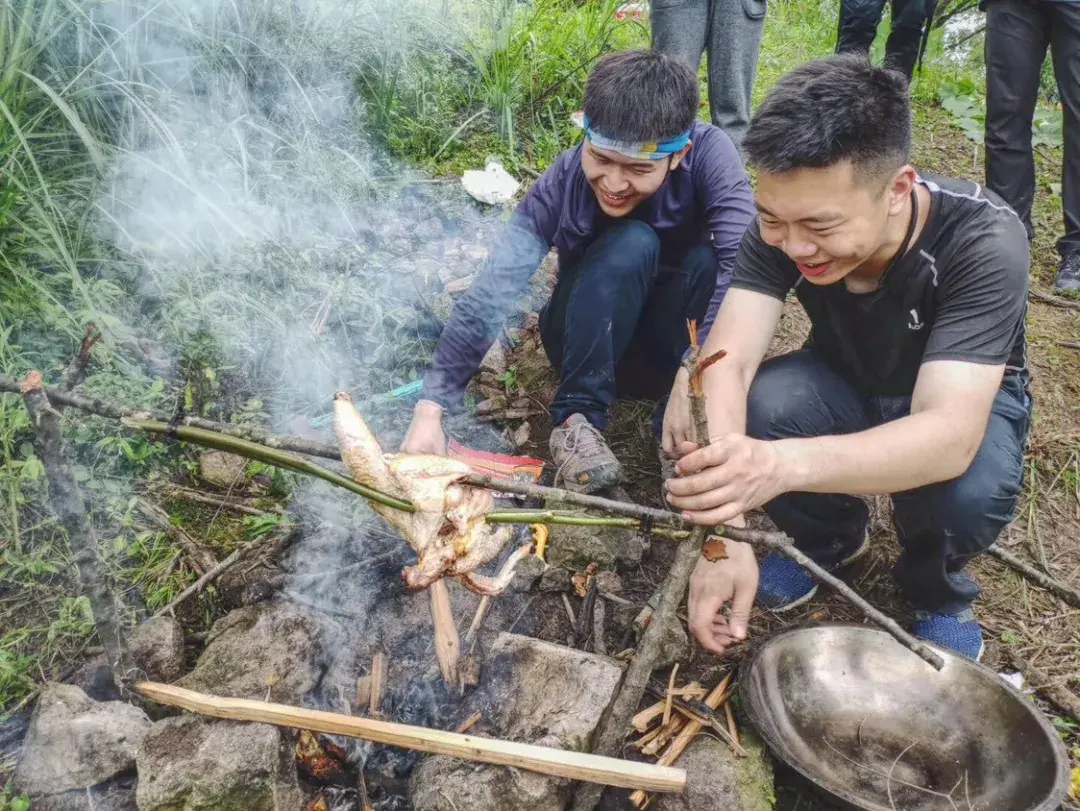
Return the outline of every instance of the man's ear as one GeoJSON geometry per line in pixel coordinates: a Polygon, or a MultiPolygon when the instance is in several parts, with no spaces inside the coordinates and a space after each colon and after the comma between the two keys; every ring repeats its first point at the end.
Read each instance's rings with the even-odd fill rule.
{"type": "Polygon", "coordinates": [[[673,170],[679,166],[685,156],[690,150],[692,147],[692,142],[688,142],[686,146],[676,153],[673,154],[671,161],[670,169],[673,170]]]}
{"type": "Polygon", "coordinates": [[[895,216],[902,212],[915,184],[917,175],[916,170],[910,165],[905,165],[896,171],[886,188],[886,192],[889,196],[889,208],[890,214],[895,216]]]}

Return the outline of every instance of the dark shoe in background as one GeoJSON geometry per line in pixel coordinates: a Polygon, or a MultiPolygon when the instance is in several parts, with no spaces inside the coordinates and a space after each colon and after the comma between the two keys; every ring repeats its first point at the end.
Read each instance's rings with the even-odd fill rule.
{"type": "Polygon", "coordinates": [[[1058,273],[1053,286],[1053,293],[1063,293],[1067,292],[1080,294],[1080,251],[1073,251],[1062,259],[1058,273]]]}

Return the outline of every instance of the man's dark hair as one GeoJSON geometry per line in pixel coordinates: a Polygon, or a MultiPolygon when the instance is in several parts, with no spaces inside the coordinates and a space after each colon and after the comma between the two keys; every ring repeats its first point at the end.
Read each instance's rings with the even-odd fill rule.
{"type": "Polygon", "coordinates": [[[910,105],[906,79],[898,71],[872,66],[863,55],[841,55],[809,62],[793,70],[775,84],[753,117],[743,143],[743,148],[750,165],[762,172],[778,174],[801,168],[825,168],[849,159],[857,172],[867,182],[879,180],[909,162],[911,136],[910,105]]]}
{"type": "Polygon", "coordinates": [[[695,120],[699,102],[699,93],[696,75],[682,60],[655,51],[631,50],[607,55],[597,61],[586,82],[583,107],[593,129],[606,137],[633,142],[655,141],[677,136],[689,129],[695,120]]]}

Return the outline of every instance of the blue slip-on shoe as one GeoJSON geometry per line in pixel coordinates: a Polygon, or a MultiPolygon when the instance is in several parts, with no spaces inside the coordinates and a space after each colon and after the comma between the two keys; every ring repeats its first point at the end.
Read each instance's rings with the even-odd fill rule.
{"type": "Polygon", "coordinates": [[[912,632],[918,638],[955,651],[976,661],[981,660],[985,647],[981,630],[971,609],[966,609],[958,614],[947,614],[916,611],[912,632]]]}
{"type": "MultiPolygon", "coordinates": [[[[758,603],[773,612],[780,613],[796,608],[811,599],[817,591],[818,584],[799,564],[787,557],[776,553],[770,553],[759,561],[759,586],[757,596],[758,603]]],[[[841,566],[849,565],[864,555],[869,547],[868,534],[864,534],[863,542],[854,552],[841,561],[841,566]]]]}

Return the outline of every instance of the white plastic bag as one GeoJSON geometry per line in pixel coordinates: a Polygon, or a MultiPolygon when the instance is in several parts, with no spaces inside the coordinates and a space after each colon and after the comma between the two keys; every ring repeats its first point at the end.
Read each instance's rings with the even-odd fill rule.
{"type": "Polygon", "coordinates": [[[480,201],[492,205],[496,205],[510,202],[520,186],[519,182],[510,175],[498,160],[489,159],[484,170],[469,170],[464,172],[461,179],[462,185],[471,196],[480,201]]]}

